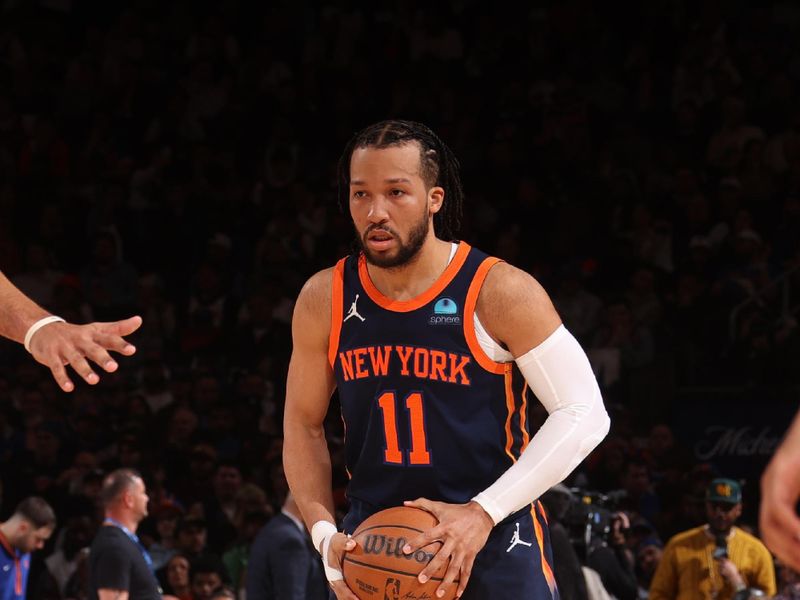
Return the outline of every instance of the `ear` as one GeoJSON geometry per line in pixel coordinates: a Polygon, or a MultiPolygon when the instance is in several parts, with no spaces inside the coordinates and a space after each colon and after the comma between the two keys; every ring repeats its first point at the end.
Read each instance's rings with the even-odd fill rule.
{"type": "Polygon", "coordinates": [[[432,215],[440,211],[445,197],[445,192],[443,188],[438,186],[433,186],[428,192],[429,210],[432,215]]]}

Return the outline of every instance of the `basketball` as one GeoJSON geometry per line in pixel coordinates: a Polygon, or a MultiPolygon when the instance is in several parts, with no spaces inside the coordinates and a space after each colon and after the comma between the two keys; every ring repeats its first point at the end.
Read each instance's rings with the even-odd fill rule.
{"type": "MultiPolygon", "coordinates": [[[[435,526],[438,522],[430,512],[410,507],[394,507],[376,513],[364,521],[354,532],[353,537],[357,544],[355,549],[345,554],[343,561],[343,572],[344,580],[357,597],[363,600],[399,600],[403,598],[436,598],[435,593],[445,574],[448,564],[442,565],[425,584],[420,584],[417,577],[441,546],[441,542],[434,542],[409,555],[402,553],[403,546],[418,534],[435,526]]],[[[457,581],[444,592],[443,600],[453,600],[457,590],[457,581]]]]}

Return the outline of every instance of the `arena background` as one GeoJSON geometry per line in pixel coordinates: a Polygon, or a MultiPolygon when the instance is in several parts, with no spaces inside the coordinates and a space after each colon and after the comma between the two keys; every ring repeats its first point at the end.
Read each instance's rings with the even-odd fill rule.
{"type": "MultiPolygon", "coordinates": [[[[745,485],[745,522],[755,526],[758,476],[798,405],[800,279],[800,9],[792,2],[651,1],[603,3],[577,0],[527,3],[523,8],[468,0],[433,3],[178,2],[3,1],[0,5],[0,269],[49,310],[77,323],[142,314],[145,326],[132,339],[140,351],[97,385],[61,394],[47,372],[13,343],[0,344],[0,518],[27,494],[41,494],[54,504],[62,525],[77,515],[94,515],[97,476],[121,464],[142,470],[156,503],[175,502],[185,512],[214,498],[213,465],[230,464],[265,494],[267,512],[277,510],[285,490],[280,467],[281,419],[292,301],[306,277],[350,251],[353,231],[336,204],[335,165],[343,146],[355,129],[388,116],[424,121],[451,145],[462,164],[467,201],[462,238],[533,273],[550,292],[567,325],[590,353],[612,418],[612,433],[567,483],[605,492],[620,489],[656,499],[650,518],[664,539],[682,522],[681,503],[696,500],[712,474],[741,479],[745,485]],[[647,480],[636,484],[624,479],[625,464],[645,463],[647,480]]],[[[331,448],[339,449],[341,426],[334,407],[330,421],[331,448]]],[[[49,597],[43,584],[32,586],[30,597],[49,597]]],[[[544,416],[533,406],[532,422],[544,416]]]]}

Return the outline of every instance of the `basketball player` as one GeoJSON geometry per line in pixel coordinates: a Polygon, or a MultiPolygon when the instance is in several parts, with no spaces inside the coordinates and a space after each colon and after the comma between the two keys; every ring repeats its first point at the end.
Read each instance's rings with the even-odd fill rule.
{"type": "Polygon", "coordinates": [[[800,570],[800,520],[797,513],[797,506],[800,499],[800,412],[797,413],[788,432],[770,461],[761,479],[761,501],[759,521],[761,535],[766,546],[783,562],[796,570],[800,570]]]}
{"type": "Polygon", "coordinates": [[[457,595],[464,598],[522,599],[556,597],[545,515],[537,497],[568,475],[608,432],[609,420],[587,358],[574,337],[564,328],[547,294],[531,276],[454,239],[463,200],[457,161],[446,145],[423,124],[404,121],[384,121],[358,132],[346,147],[339,166],[340,190],[352,217],[361,251],[310,277],[298,296],[293,319],[293,351],[288,375],[285,420],[284,462],[287,479],[322,558],[327,577],[338,600],[356,599],[341,578],[343,552],[356,546],[348,536],[365,518],[379,510],[404,503],[433,512],[440,524],[404,545],[406,555],[436,539],[443,545],[419,577],[423,582],[446,561],[450,563],[437,594],[457,584],[457,595]],[[331,484],[331,463],[323,425],[333,388],[338,388],[345,427],[350,509],[344,520],[344,534],[336,531],[331,484]],[[550,413],[542,428],[531,439],[527,421],[528,387],[550,413]]]}
{"type": "Polygon", "coordinates": [[[88,384],[96,384],[100,379],[86,359],[91,360],[108,372],[115,372],[119,365],[107,352],[111,350],[127,356],[134,354],[135,347],[122,338],[138,330],[143,320],[138,316],[111,323],[96,323],[77,325],[65,322],[62,318],[50,314],[21,292],[4,274],[0,271],[0,335],[22,344],[38,362],[50,368],[54,378],[64,392],[70,392],[75,388],[64,366],[69,364],[88,384]]]}

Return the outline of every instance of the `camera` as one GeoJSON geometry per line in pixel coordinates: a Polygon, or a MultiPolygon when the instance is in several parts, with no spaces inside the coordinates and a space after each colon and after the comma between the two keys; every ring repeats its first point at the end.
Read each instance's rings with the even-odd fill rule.
{"type": "Polygon", "coordinates": [[[598,544],[605,544],[609,542],[616,517],[614,512],[621,498],[619,495],[605,494],[575,488],[571,488],[571,501],[562,521],[569,534],[570,540],[580,556],[585,559],[593,548],[598,544]]]}

